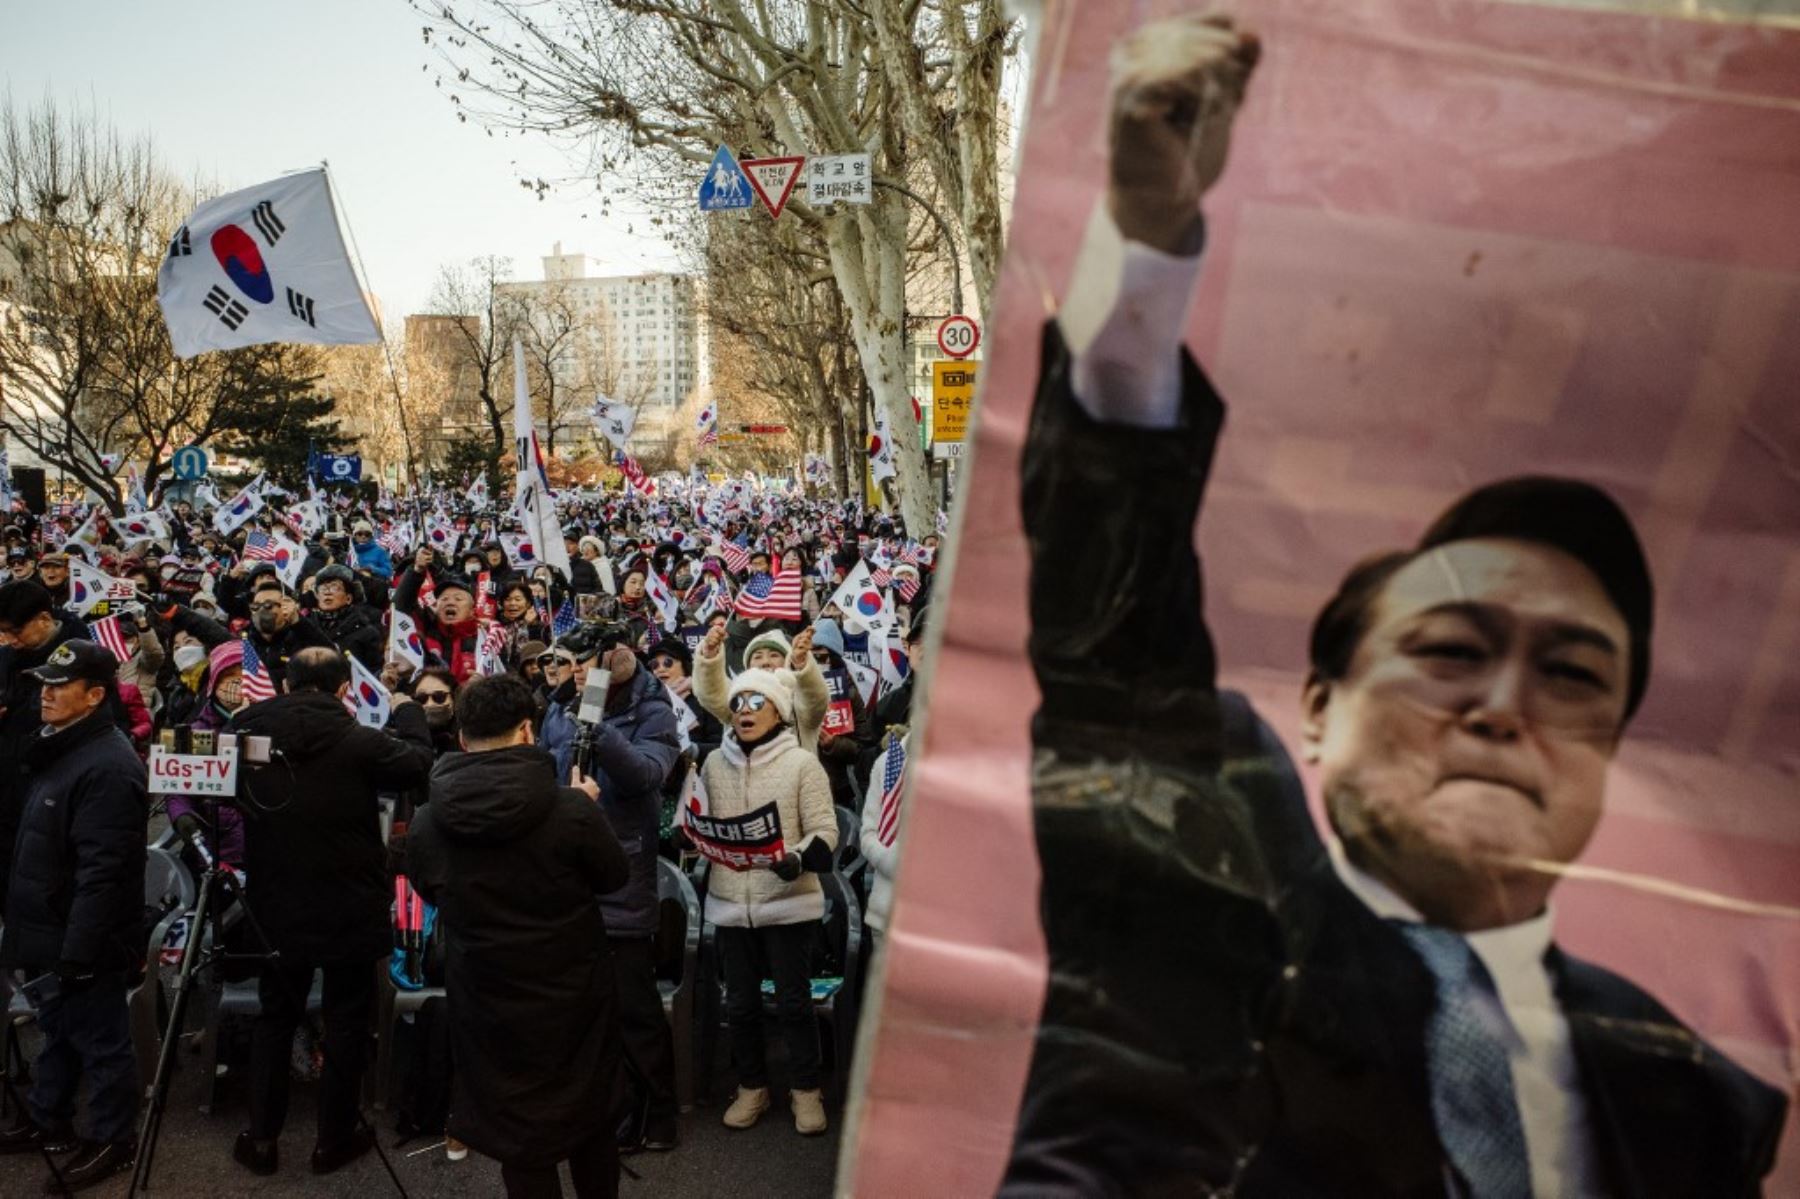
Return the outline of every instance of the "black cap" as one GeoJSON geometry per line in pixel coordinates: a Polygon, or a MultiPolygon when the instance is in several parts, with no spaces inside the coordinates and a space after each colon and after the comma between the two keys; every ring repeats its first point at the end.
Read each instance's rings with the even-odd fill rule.
{"type": "Polygon", "coordinates": [[[355,575],[348,566],[335,563],[325,567],[319,571],[315,577],[315,586],[332,581],[338,582],[348,588],[355,582],[355,575]]]}
{"type": "Polygon", "coordinates": [[[1593,573],[1625,621],[1629,632],[1631,674],[1625,715],[1634,714],[1647,688],[1650,670],[1655,592],[1646,555],[1629,517],[1610,495],[1592,484],[1564,477],[1522,476],[1491,483],[1465,495],[1437,518],[1419,541],[1419,551],[1459,541],[1487,538],[1517,539],[1547,545],[1575,557],[1593,573]]]}
{"type": "Polygon", "coordinates": [[[664,637],[643,654],[646,660],[654,659],[658,654],[667,654],[681,664],[686,674],[691,675],[693,671],[693,656],[685,640],[677,634],[664,637]]]}
{"type": "Polygon", "coordinates": [[[97,683],[109,683],[117,677],[118,660],[111,651],[91,641],[79,639],[73,639],[65,642],[52,651],[43,666],[23,672],[43,684],[57,685],[79,679],[97,683]]]}
{"type": "Polygon", "coordinates": [[[435,591],[439,593],[448,590],[455,589],[464,591],[474,596],[476,592],[473,584],[462,575],[446,571],[434,574],[435,591]]]}
{"type": "Polygon", "coordinates": [[[29,559],[30,555],[26,548],[22,546],[12,546],[7,550],[6,557],[8,561],[20,561],[29,559]]]}

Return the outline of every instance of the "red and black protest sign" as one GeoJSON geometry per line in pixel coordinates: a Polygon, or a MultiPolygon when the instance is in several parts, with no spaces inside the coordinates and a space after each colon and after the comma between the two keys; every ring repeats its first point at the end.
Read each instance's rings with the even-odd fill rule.
{"type": "Polygon", "coordinates": [[[846,669],[831,669],[824,671],[829,697],[829,703],[823,720],[822,731],[833,736],[851,735],[855,732],[854,685],[846,669]]]}
{"type": "Polygon", "coordinates": [[[736,817],[715,817],[698,814],[691,806],[684,810],[683,824],[698,853],[714,862],[733,870],[746,870],[759,867],[773,867],[787,854],[777,805],[772,802],[744,815],[736,817]]]}

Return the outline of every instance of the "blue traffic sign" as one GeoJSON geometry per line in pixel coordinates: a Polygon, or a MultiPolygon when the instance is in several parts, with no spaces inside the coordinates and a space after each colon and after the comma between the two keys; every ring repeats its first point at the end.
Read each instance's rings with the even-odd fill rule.
{"type": "Polygon", "coordinates": [[[703,212],[751,208],[755,202],[755,197],[746,175],[728,148],[721,144],[712,159],[698,192],[699,209],[703,212]]]}
{"type": "Polygon", "coordinates": [[[177,479],[188,481],[199,480],[208,476],[209,462],[205,452],[200,446],[189,445],[176,450],[172,457],[172,468],[177,479]]]}

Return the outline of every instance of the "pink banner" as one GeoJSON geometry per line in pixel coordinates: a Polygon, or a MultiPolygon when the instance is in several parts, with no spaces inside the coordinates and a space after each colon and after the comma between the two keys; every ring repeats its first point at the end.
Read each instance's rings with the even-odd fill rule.
{"type": "MultiPolygon", "coordinates": [[[[1200,526],[1208,620],[1224,674],[1294,748],[1309,624],[1348,567],[1371,550],[1413,544],[1431,517],[1479,482],[1528,471],[1590,479],[1622,500],[1643,538],[1657,587],[1654,677],[1610,772],[1600,830],[1556,893],[1556,943],[1641,985],[1730,1059],[1791,1097],[1800,1076],[1800,400],[1800,32],[1727,21],[1690,21],[1468,0],[1268,0],[1235,6],[1265,45],[1221,185],[1206,197],[1207,247],[1187,343],[1230,407],[1200,526]]],[[[1051,4],[1039,34],[1006,266],[996,302],[947,611],[914,795],[909,801],[877,1023],[864,1034],[859,1109],[841,1181],[858,1196],[992,1193],[1005,1170],[1043,996],[1044,962],[1028,769],[1037,688],[1027,662],[1026,545],[1021,531],[1019,458],[1038,378],[1042,322],[1056,312],[1105,177],[1109,49],[1129,26],[1186,10],[1181,5],[1051,4]]],[[[1791,1110],[1768,1194],[1800,1194],[1800,1127],[1791,1110]]]]}

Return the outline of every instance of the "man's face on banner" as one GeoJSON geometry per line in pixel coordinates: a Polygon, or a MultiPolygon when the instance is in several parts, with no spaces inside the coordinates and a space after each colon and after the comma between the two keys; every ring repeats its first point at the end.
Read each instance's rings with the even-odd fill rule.
{"type": "Polygon", "coordinates": [[[1419,556],[1401,568],[1375,598],[1345,679],[1308,683],[1304,710],[1307,758],[1319,766],[1329,818],[1354,862],[1386,882],[1434,923],[1469,930],[1519,923],[1540,911],[1556,878],[1522,862],[1568,863],[1583,851],[1600,817],[1606,773],[1622,727],[1629,683],[1629,634],[1624,620],[1594,575],[1575,558],[1542,544],[1496,539],[1456,542],[1419,556]]]}

